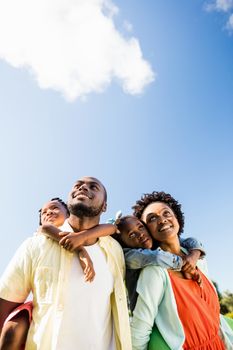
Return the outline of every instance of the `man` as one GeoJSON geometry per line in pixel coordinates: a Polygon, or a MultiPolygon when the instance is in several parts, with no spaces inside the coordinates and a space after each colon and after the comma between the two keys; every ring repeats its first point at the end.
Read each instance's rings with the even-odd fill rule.
{"type": "MultiPolygon", "coordinates": [[[[90,238],[85,242],[85,246],[94,264],[96,274],[95,279],[92,283],[85,283],[80,265],[75,255],[60,247],[57,243],[42,236],[34,236],[23,243],[8,267],[0,282],[0,327],[13,308],[24,302],[31,290],[33,294],[33,320],[29,330],[26,346],[26,350],[93,350],[131,350],[130,334],[126,298],[123,280],[124,262],[121,247],[110,237],[105,237],[98,239],[90,238]]],[[[93,227],[99,224],[101,214],[106,210],[107,194],[105,188],[100,181],[92,177],[83,177],[75,183],[68,197],[68,208],[70,212],[70,216],[61,228],[62,231],[82,231],[93,227]]]]}

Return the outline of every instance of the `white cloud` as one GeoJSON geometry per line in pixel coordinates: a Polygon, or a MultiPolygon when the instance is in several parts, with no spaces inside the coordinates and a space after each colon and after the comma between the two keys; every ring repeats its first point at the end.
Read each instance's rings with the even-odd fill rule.
{"type": "Polygon", "coordinates": [[[229,29],[229,31],[233,31],[233,15],[232,13],[228,20],[227,25],[227,29],[229,29]]]}
{"type": "Polygon", "coordinates": [[[211,11],[224,12],[228,19],[226,24],[223,29],[227,29],[230,33],[231,32],[233,31],[233,14],[231,14],[233,7],[233,0],[213,0],[215,1],[208,2],[205,4],[205,8],[207,11],[211,11]]]}
{"type": "Polygon", "coordinates": [[[40,87],[54,89],[63,93],[69,101],[79,97],[83,97],[92,92],[102,92],[111,82],[115,77],[121,83],[125,92],[132,94],[142,93],[146,85],[153,81],[155,76],[150,65],[143,57],[139,42],[135,37],[126,38],[115,28],[114,17],[119,9],[109,0],[0,0],[0,57],[15,67],[25,67],[34,75],[40,87]]]}
{"type": "Polygon", "coordinates": [[[211,10],[227,12],[233,8],[233,0],[216,0],[206,5],[207,10],[211,10]]]}
{"type": "Polygon", "coordinates": [[[123,25],[127,32],[132,32],[133,30],[133,25],[129,22],[125,20],[123,24],[123,25]]]}

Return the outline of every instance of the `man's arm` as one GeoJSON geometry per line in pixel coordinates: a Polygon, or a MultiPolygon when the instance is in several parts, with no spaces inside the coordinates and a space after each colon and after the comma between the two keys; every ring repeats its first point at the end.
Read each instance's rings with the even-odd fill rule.
{"type": "Polygon", "coordinates": [[[0,336],[1,334],[2,328],[5,320],[12,311],[14,309],[20,305],[20,303],[19,303],[8,301],[4,299],[0,298],[0,336]]]}
{"type": "Polygon", "coordinates": [[[20,305],[25,301],[29,294],[31,290],[31,285],[32,265],[31,256],[34,252],[33,253],[32,242],[33,238],[29,238],[20,246],[11,260],[8,265],[0,279],[0,330],[6,318],[14,308],[20,305]]]}

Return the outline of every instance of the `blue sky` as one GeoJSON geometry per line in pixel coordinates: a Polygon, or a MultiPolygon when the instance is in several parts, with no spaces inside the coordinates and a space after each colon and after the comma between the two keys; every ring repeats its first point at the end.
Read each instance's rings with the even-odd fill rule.
{"type": "MultiPolygon", "coordinates": [[[[30,32],[29,25],[18,8],[18,24],[13,21],[14,17],[10,10],[2,8],[0,12],[10,27],[1,28],[5,39],[0,34],[0,99],[1,121],[0,135],[1,173],[1,219],[2,223],[0,268],[2,272],[19,244],[34,232],[38,224],[38,208],[51,197],[59,196],[65,199],[74,181],[82,175],[92,175],[102,180],[108,191],[108,210],[101,221],[113,216],[120,209],[126,214],[131,212],[131,207],[141,194],[155,190],[163,190],[169,192],[182,203],[186,220],[184,236],[195,236],[204,243],[207,253],[210,275],[219,285],[221,290],[233,290],[233,282],[231,269],[232,261],[233,232],[231,226],[233,189],[232,185],[233,171],[232,152],[233,112],[233,41],[231,21],[232,1],[162,0],[151,1],[115,0],[114,2],[104,1],[109,7],[102,12],[111,25],[110,32],[96,30],[103,40],[97,41],[92,31],[83,30],[79,37],[75,32],[75,24],[69,27],[73,40],[70,46],[66,46],[66,37],[58,26],[55,37],[45,35],[49,27],[46,23],[47,17],[38,11],[44,21],[38,21],[42,28],[32,24],[33,15],[31,7],[26,14],[31,21],[33,35],[27,40],[22,39],[24,33],[30,32]],[[83,57],[77,47],[81,40],[83,57]],[[19,32],[23,22],[25,31],[19,32]],[[76,61],[82,69],[76,69],[76,61]],[[61,42],[55,42],[61,35],[61,42]],[[72,53],[75,60],[71,62],[72,53]]],[[[90,10],[87,23],[98,25],[97,19],[90,10]]],[[[72,13],[72,0],[66,11],[72,13]]],[[[22,0],[22,9],[30,3],[22,0]]],[[[101,0],[98,5],[101,10],[101,0]]]]}

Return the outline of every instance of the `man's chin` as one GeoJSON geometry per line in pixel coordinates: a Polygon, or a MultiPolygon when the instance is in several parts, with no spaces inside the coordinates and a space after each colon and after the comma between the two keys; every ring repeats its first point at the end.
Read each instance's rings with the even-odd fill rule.
{"type": "Polygon", "coordinates": [[[84,217],[94,217],[99,215],[102,211],[102,205],[101,208],[97,208],[91,207],[79,202],[73,205],[69,205],[68,208],[71,214],[81,218],[84,217]]]}

